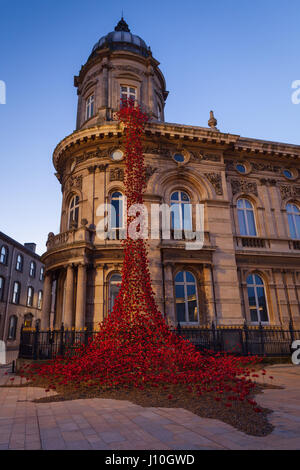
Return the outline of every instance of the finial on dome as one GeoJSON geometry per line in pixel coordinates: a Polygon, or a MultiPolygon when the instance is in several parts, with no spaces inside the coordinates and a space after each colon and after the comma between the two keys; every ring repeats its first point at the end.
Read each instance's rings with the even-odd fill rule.
{"type": "Polygon", "coordinates": [[[212,129],[210,130],[216,131],[220,131],[216,128],[217,122],[217,121],[214,116],[214,113],[211,109],[210,114],[210,119],[208,121],[208,126],[212,129]]]}
{"type": "Polygon", "coordinates": [[[127,23],[125,21],[123,17],[123,13],[122,11],[122,16],[121,20],[120,20],[115,28],[115,31],[121,31],[130,32],[130,30],[127,23]]]}

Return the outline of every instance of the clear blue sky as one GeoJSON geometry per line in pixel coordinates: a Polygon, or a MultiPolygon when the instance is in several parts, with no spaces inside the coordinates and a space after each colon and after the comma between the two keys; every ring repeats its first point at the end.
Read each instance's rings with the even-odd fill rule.
{"type": "Polygon", "coordinates": [[[291,103],[291,83],[300,78],[299,58],[300,30],[300,0],[215,0],[211,2],[198,0],[153,0],[149,2],[132,0],[0,0],[0,80],[5,80],[7,87],[7,105],[0,105],[0,156],[1,160],[0,199],[0,230],[22,243],[34,241],[38,244],[38,252],[43,254],[48,231],[59,232],[61,191],[52,166],[52,152],[58,142],[75,129],[77,97],[72,78],[87,59],[95,42],[103,35],[113,30],[121,15],[122,10],[132,32],[141,36],[151,48],[154,56],[159,60],[170,92],[166,107],[166,121],[206,127],[210,109],[214,109],[220,131],[235,133],[249,137],[300,144],[300,106],[291,103]]]}

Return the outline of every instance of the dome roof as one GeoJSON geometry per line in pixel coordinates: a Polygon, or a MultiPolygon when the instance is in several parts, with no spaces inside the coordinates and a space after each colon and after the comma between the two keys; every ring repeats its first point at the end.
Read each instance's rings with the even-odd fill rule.
{"type": "Polygon", "coordinates": [[[131,33],[129,28],[127,24],[123,18],[119,22],[115,28],[115,30],[100,38],[93,48],[90,57],[92,57],[95,52],[100,49],[108,48],[111,50],[123,50],[133,52],[143,56],[148,57],[151,53],[150,48],[146,44],[144,40],[138,36],[131,33]]]}

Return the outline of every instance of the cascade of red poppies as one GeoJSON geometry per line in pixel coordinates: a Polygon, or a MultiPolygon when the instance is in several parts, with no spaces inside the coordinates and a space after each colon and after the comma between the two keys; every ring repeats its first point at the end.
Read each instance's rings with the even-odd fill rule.
{"type": "MultiPolygon", "coordinates": [[[[185,384],[198,394],[206,393],[212,391],[218,394],[217,400],[221,400],[223,393],[230,394],[232,400],[237,399],[244,400],[253,386],[249,378],[250,370],[244,368],[245,364],[257,362],[257,358],[241,358],[231,355],[212,355],[200,353],[190,342],[173,333],[157,308],[152,288],[145,241],[141,238],[133,239],[128,236],[123,240],[124,250],[124,258],[121,287],[111,314],[104,319],[94,340],[87,346],[79,345],[76,351],[64,358],[57,358],[42,366],[34,366],[31,370],[30,375],[38,374],[53,383],[66,384],[71,383],[78,387],[83,383],[93,386],[108,387],[136,386],[142,388],[146,385],[153,386],[160,384],[185,384]]],[[[123,124],[125,132],[125,191],[128,209],[132,204],[143,204],[143,193],[146,183],[142,139],[147,117],[133,102],[125,102],[117,115],[123,124]]],[[[127,216],[127,231],[133,218],[127,216]]]]}

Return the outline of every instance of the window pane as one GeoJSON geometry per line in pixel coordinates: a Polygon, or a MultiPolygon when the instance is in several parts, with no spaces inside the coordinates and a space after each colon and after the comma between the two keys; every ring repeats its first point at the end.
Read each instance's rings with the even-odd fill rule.
{"type": "Polygon", "coordinates": [[[245,220],[244,212],[242,210],[238,210],[238,217],[239,225],[240,235],[247,235],[246,225],[245,220]]]}
{"type": "Polygon", "coordinates": [[[173,201],[178,201],[179,199],[179,194],[180,193],[176,192],[172,194],[171,199],[173,201]]]}
{"type": "Polygon", "coordinates": [[[182,205],[183,209],[183,228],[186,230],[192,230],[192,223],[191,208],[189,204],[184,204],[182,205]]]}
{"type": "Polygon", "coordinates": [[[186,193],[182,192],[181,193],[181,200],[187,202],[189,202],[189,197],[186,193]]]}
{"type": "Polygon", "coordinates": [[[252,204],[246,199],[244,199],[244,203],[246,208],[249,209],[253,209],[252,204]]]}
{"type": "Polygon", "coordinates": [[[300,238],[300,215],[296,215],[295,217],[296,223],[296,233],[297,231],[296,236],[298,238],[300,238]]]}
{"type": "Polygon", "coordinates": [[[197,304],[196,300],[194,300],[188,302],[188,309],[189,321],[192,322],[196,322],[198,321],[197,308],[197,304]]]}
{"type": "Polygon", "coordinates": [[[175,278],[175,282],[182,282],[184,281],[183,276],[183,272],[179,272],[176,276],[175,278]]]}
{"type": "Polygon", "coordinates": [[[171,204],[171,225],[173,229],[181,230],[182,228],[181,223],[180,206],[182,205],[178,204],[171,204]]]}
{"type": "Polygon", "coordinates": [[[248,235],[256,236],[256,232],[254,216],[253,211],[247,211],[248,225],[248,231],[249,231],[248,235]]]}
{"type": "Polygon", "coordinates": [[[195,283],[195,279],[192,273],[191,273],[187,271],[186,274],[186,280],[187,282],[191,282],[195,283]]]}
{"type": "Polygon", "coordinates": [[[251,307],[256,306],[255,296],[254,287],[248,287],[248,294],[249,306],[251,307]]]}
{"type": "Polygon", "coordinates": [[[176,310],[177,318],[177,322],[184,322],[186,321],[185,316],[185,304],[183,303],[176,303],[176,310]]]}
{"type": "Polygon", "coordinates": [[[297,238],[296,233],[296,228],[294,222],[293,216],[292,214],[288,214],[288,221],[290,234],[291,238],[297,238]]]}
{"type": "Polygon", "coordinates": [[[263,285],[263,281],[260,276],[256,275],[255,276],[255,283],[259,285],[263,285]]]}
{"type": "Polygon", "coordinates": [[[258,317],[256,307],[255,309],[253,308],[251,309],[250,310],[250,314],[251,322],[258,322],[258,317]]]}
{"type": "Polygon", "coordinates": [[[184,286],[182,285],[176,285],[175,287],[175,291],[176,299],[178,299],[178,301],[184,302],[184,296],[185,298],[184,291],[184,286]]]}

